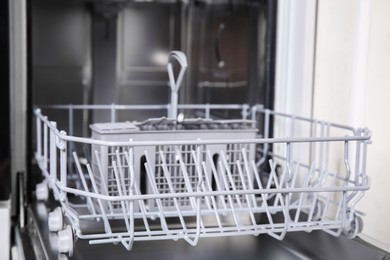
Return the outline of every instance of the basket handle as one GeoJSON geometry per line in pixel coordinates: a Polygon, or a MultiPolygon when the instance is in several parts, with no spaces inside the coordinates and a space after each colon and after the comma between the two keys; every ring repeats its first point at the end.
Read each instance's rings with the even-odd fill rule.
{"type": "Polygon", "coordinates": [[[182,82],[184,74],[187,68],[187,59],[184,53],[180,51],[173,51],[169,53],[167,68],[169,78],[169,82],[171,90],[171,104],[168,113],[168,118],[172,118],[176,119],[177,115],[178,93],[178,91],[182,82]],[[174,59],[179,63],[181,68],[180,69],[178,76],[175,80],[175,77],[173,71],[172,63],[170,62],[174,59]]]}

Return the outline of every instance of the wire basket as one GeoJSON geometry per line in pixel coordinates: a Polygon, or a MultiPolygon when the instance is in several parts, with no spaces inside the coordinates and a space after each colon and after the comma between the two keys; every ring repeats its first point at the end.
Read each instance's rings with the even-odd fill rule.
{"type": "MultiPolygon", "coordinates": [[[[179,105],[179,109],[197,110],[230,109],[245,111],[241,119],[252,127],[248,129],[208,130],[185,130],[188,134],[180,137],[179,130],[168,131],[165,135],[157,134],[159,140],[141,137],[126,132],[119,141],[103,135],[90,137],[71,136],[56,128],[56,123],[47,119],[39,108],[35,110],[37,126],[36,159],[48,185],[59,202],[75,236],[81,239],[88,239],[91,244],[120,242],[130,250],[134,241],[173,239],[184,239],[195,246],[200,237],[209,237],[268,234],[282,240],[287,232],[321,230],[337,236],[343,232],[352,239],[361,229],[361,213],[355,210],[355,206],[368,188],[365,168],[367,145],[370,141],[370,132],[366,129],[356,129],[340,125],[273,112],[260,106],[234,105],[179,105]],[[278,137],[278,125],[288,130],[287,137],[278,137]],[[274,137],[270,138],[268,128],[274,122],[274,137]],[[91,225],[94,231],[91,235],[91,225]]],[[[54,106],[50,109],[84,110],[94,109],[94,106],[72,106],[54,106]]],[[[110,106],[105,109],[135,109],[131,106],[110,106]]]]}
{"type": "Polygon", "coordinates": [[[170,105],[60,105],[38,108],[34,111],[36,119],[36,150],[35,157],[45,179],[36,189],[38,199],[48,199],[48,186],[61,207],[49,214],[49,230],[59,232],[59,251],[72,255],[74,238],[88,239],[90,244],[121,243],[129,251],[135,241],[182,239],[195,246],[201,237],[213,237],[268,234],[277,239],[283,239],[287,232],[321,230],[338,237],[342,232],[349,238],[355,237],[362,229],[361,213],[354,208],[369,187],[366,172],[366,155],[371,136],[367,128],[354,128],[328,122],[275,112],[260,105],[251,106],[246,105],[177,104],[177,93],[186,65],[185,56],[179,52],[173,52],[172,56],[179,61],[181,68],[177,82],[173,76],[172,65],[168,64],[168,69],[172,94],[170,105]],[[117,122],[118,115],[129,110],[167,111],[168,117],[149,119],[143,122],[117,122]],[[110,122],[91,124],[91,134],[86,130],[84,116],[101,111],[110,111],[110,122]],[[68,123],[49,121],[44,113],[64,111],[68,114],[68,123]],[[218,111],[239,111],[239,118],[224,120],[215,117],[218,111]],[[75,135],[76,128],[84,125],[82,137],[75,135]],[[69,224],[64,230],[63,215],[69,224]],[[185,119],[184,114],[197,116],[185,119]],[[60,130],[65,125],[68,131],[60,130]],[[74,115],[80,112],[84,117],[74,115]]]}

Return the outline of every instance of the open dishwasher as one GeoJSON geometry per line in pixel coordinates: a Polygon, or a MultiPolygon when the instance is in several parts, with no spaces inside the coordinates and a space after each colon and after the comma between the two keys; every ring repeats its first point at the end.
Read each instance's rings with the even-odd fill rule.
{"type": "Polygon", "coordinates": [[[168,71],[171,90],[171,103],[167,105],[145,106],[107,105],[82,105],[52,106],[35,109],[36,127],[36,150],[35,157],[44,178],[43,182],[37,185],[36,193],[38,200],[47,200],[50,189],[60,206],[48,215],[48,230],[58,233],[58,251],[72,256],[74,241],[80,239],[88,240],[90,244],[120,243],[129,251],[137,241],[183,240],[194,246],[204,237],[216,237],[267,234],[281,241],[288,232],[321,230],[334,236],[344,234],[349,238],[354,238],[362,229],[362,213],[354,209],[368,187],[365,169],[367,146],[370,141],[370,134],[367,128],[356,128],[274,112],[259,105],[205,105],[177,104],[178,91],[187,65],[186,57],[182,52],[174,51],[169,56],[168,71]],[[109,109],[111,114],[111,122],[90,124],[92,136],[80,137],[71,135],[57,127],[57,123],[46,117],[43,111],[52,109],[66,109],[69,114],[69,133],[76,124],[72,115],[74,110],[109,109]],[[167,117],[146,119],[142,121],[117,122],[115,115],[121,109],[167,110],[167,117]],[[240,110],[241,118],[224,120],[212,118],[213,110],[240,110]],[[269,137],[268,129],[271,123],[290,129],[288,137],[269,137]],[[180,70],[176,79],[172,67],[173,60],[180,64],[180,70]],[[337,163],[329,161],[330,152],[341,155],[337,163]],[[305,151],[310,151],[309,160],[301,159],[300,154],[305,151]],[[203,117],[184,117],[194,112],[203,113],[203,117]],[[295,133],[297,125],[306,130],[295,133]]]}
{"type": "Polygon", "coordinates": [[[14,36],[12,48],[15,62],[14,71],[26,72],[25,78],[15,74],[10,103],[12,120],[12,191],[13,243],[27,259],[181,259],[348,259],[353,258],[382,259],[385,253],[366,244],[357,236],[363,227],[364,214],[355,208],[369,186],[366,170],[367,148],[372,140],[368,128],[357,128],[274,110],[277,1],[227,0],[210,1],[206,0],[189,1],[165,0],[145,1],[55,0],[8,1],[13,13],[14,36]],[[26,17],[27,28],[18,28],[18,17],[26,17]]]}

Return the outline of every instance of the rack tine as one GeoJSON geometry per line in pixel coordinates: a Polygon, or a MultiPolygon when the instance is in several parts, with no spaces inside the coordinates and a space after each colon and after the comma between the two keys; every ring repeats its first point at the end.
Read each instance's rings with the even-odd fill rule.
{"type": "MultiPolygon", "coordinates": [[[[184,179],[187,190],[189,193],[193,193],[192,184],[189,178],[188,171],[187,173],[187,168],[184,162],[183,163],[182,154],[179,150],[177,154],[178,156],[179,162],[182,174],[183,174],[184,179]]],[[[194,197],[190,197],[190,201],[193,209],[196,210],[196,202],[194,197]]]]}
{"type": "MultiPolygon", "coordinates": [[[[124,175],[123,168],[120,155],[119,156],[119,151],[117,148],[116,153],[116,155],[117,161],[116,161],[120,178],[119,181],[119,182],[122,186],[122,191],[125,196],[129,194],[127,190],[127,188],[125,182],[125,177],[124,175]]],[[[129,212],[130,210],[129,200],[125,202],[126,211],[129,212]]]]}
{"type": "MultiPolygon", "coordinates": [[[[104,226],[106,234],[107,233],[112,233],[111,227],[107,218],[106,212],[103,206],[101,199],[97,199],[99,205],[103,218],[104,226]]],[[[96,185],[95,179],[90,166],[91,165],[87,164],[86,167],[91,180],[92,186],[95,193],[98,194],[99,192],[96,185]]]]}
{"type": "MultiPolygon", "coordinates": [[[[296,181],[299,170],[301,165],[299,164],[301,163],[297,163],[295,167],[295,169],[293,175],[291,184],[290,184],[293,189],[295,186],[296,181]]],[[[290,202],[292,198],[292,194],[290,192],[289,197],[290,202]]]]}
{"type": "MultiPolygon", "coordinates": [[[[200,148],[198,145],[197,150],[197,151],[196,155],[194,150],[191,151],[195,165],[197,167],[195,167],[198,174],[198,178],[197,191],[200,192],[202,186],[204,187],[203,173],[202,170],[200,162],[200,157],[201,155],[200,148]]],[[[197,229],[200,229],[199,228],[201,224],[204,229],[203,221],[201,217],[200,199],[202,198],[198,197],[197,198],[197,208],[198,206],[197,212],[198,210],[197,217],[197,222],[199,222],[197,225],[197,229]]],[[[197,235],[196,239],[199,239],[199,230],[198,230],[197,231],[197,235]]],[[[207,175],[207,172],[205,171],[204,175],[207,175]]],[[[206,201],[208,201],[207,197],[206,196],[206,201]]]]}
{"type": "MultiPolygon", "coordinates": [[[[217,210],[217,206],[216,201],[214,196],[211,196],[211,199],[215,216],[219,227],[222,228],[222,224],[217,210]]],[[[212,189],[209,178],[207,174],[205,174],[206,184],[210,192],[212,189]]],[[[206,164],[203,160],[202,164],[204,172],[207,172],[206,168],[206,164]]]]}
{"type": "MultiPolygon", "coordinates": [[[[195,164],[195,168],[198,175],[199,176],[198,179],[197,187],[202,188],[200,189],[206,190],[205,184],[203,178],[203,174],[200,162],[200,148],[198,145],[196,156],[194,151],[191,151],[192,156],[195,164]]],[[[205,201],[208,208],[211,209],[210,200],[209,196],[205,196],[205,201]]],[[[204,173],[205,177],[207,175],[207,171],[205,169],[205,175],[204,173]]]]}
{"type": "Polygon", "coordinates": [[[197,146],[196,155],[193,149],[192,152],[192,154],[195,165],[196,170],[198,175],[198,180],[197,187],[200,189],[204,183],[203,174],[200,162],[201,160],[201,155],[200,146],[197,146]]]}
{"type": "MultiPolygon", "coordinates": [[[[130,236],[128,240],[130,241],[127,244],[125,239],[121,239],[121,242],[124,247],[129,251],[132,247],[134,240],[134,215],[133,200],[130,204],[130,209],[127,209],[125,202],[121,199],[121,204],[122,208],[123,216],[128,233],[130,236]],[[128,210],[129,215],[127,218],[127,214],[126,210],[128,210]]],[[[114,171],[116,183],[117,185],[119,196],[123,196],[123,193],[121,187],[118,170],[118,165],[117,167],[116,161],[112,161],[112,167],[114,171]]]]}
{"type": "MultiPolygon", "coordinates": [[[[233,213],[233,217],[236,225],[237,226],[239,230],[241,226],[241,225],[238,217],[235,211],[235,208],[233,202],[232,195],[227,195],[229,201],[231,212],[233,213]]],[[[222,173],[221,175],[224,182],[225,188],[225,190],[229,190],[229,187],[226,178],[225,174],[222,173]]],[[[221,161],[218,161],[220,169],[223,169],[223,166],[221,161]]]]}
{"type": "Polygon", "coordinates": [[[128,194],[127,189],[125,182],[125,178],[123,170],[123,168],[120,155],[119,152],[118,148],[115,153],[116,153],[116,158],[117,166],[119,170],[120,177],[120,183],[122,186],[123,191],[124,195],[126,195],[128,194]]]}
{"type": "MultiPolygon", "coordinates": [[[[143,200],[138,200],[138,203],[142,214],[142,218],[147,232],[150,232],[150,228],[147,220],[146,213],[147,213],[145,204],[143,200]]],[[[133,165],[135,165],[132,163],[130,158],[134,157],[133,156],[133,149],[130,149],[130,154],[128,154],[125,150],[125,157],[130,170],[132,176],[134,176],[134,169],[133,165]]],[[[135,195],[139,195],[141,194],[139,190],[137,185],[135,185],[133,186],[135,195]]]]}
{"type": "MultiPolygon", "coordinates": [[[[256,220],[255,220],[253,212],[252,207],[250,204],[250,199],[248,194],[245,194],[246,199],[251,220],[253,225],[256,225],[256,220]]],[[[240,162],[238,159],[236,162],[238,171],[240,176],[241,180],[244,190],[247,190],[247,186],[246,186],[244,178],[243,173],[240,162]]]]}
{"type": "Polygon", "coordinates": [[[127,165],[130,175],[130,192],[134,191],[135,182],[134,165],[134,152],[132,147],[129,148],[129,153],[125,150],[124,149],[124,154],[125,160],[128,164],[127,165]]]}
{"type": "Polygon", "coordinates": [[[184,236],[185,241],[186,241],[193,246],[196,246],[200,237],[200,231],[202,223],[201,217],[200,206],[200,197],[197,197],[197,204],[196,213],[197,211],[196,218],[196,232],[195,236],[192,241],[188,235],[184,236]]]}
{"type": "Polygon", "coordinates": [[[344,223],[346,223],[346,219],[347,203],[347,196],[346,192],[343,192],[338,207],[336,214],[335,220],[337,220],[339,217],[341,211],[342,216],[342,220],[341,221],[342,225],[340,225],[336,232],[326,227],[323,228],[323,230],[327,233],[336,237],[340,236],[344,229],[344,223]]]}
{"type": "MultiPolygon", "coordinates": [[[[222,189],[219,178],[220,178],[220,176],[217,172],[217,170],[214,164],[213,159],[209,150],[207,150],[207,154],[211,167],[214,178],[216,184],[217,190],[222,190],[222,189]]],[[[224,209],[227,210],[227,207],[225,201],[224,196],[219,196],[219,198],[222,204],[224,209]]]]}
{"type": "MultiPolygon", "coordinates": [[[[284,182],[284,180],[286,173],[286,168],[284,168],[282,174],[280,178],[280,183],[279,181],[276,172],[275,163],[271,160],[269,160],[270,168],[271,168],[270,177],[271,180],[274,179],[275,187],[277,189],[281,189],[284,182]]],[[[280,193],[277,193],[276,196],[274,203],[275,208],[278,204],[280,198],[281,201],[281,206],[282,204],[282,197],[280,193]]]]}
{"type": "MultiPolygon", "coordinates": [[[[175,194],[175,189],[174,191],[173,185],[171,180],[171,176],[168,169],[166,164],[165,157],[162,151],[160,149],[159,153],[162,163],[163,172],[168,184],[168,186],[172,195],[175,194]]],[[[176,197],[173,197],[173,199],[177,212],[178,213],[180,222],[184,230],[185,233],[187,230],[180,208],[176,197]]]]}
{"type": "MultiPolygon", "coordinates": [[[[125,224],[129,234],[131,235],[134,231],[134,227],[130,225],[129,218],[128,220],[125,204],[123,200],[120,200],[123,214],[123,218],[125,222],[125,224]]],[[[112,165],[114,173],[117,186],[118,192],[120,196],[123,196],[123,194],[120,183],[120,177],[119,175],[117,166],[116,161],[112,161],[112,165]]],[[[130,218],[132,218],[135,216],[131,215],[130,218]]],[[[125,243],[124,246],[127,246],[125,243]]]]}
{"type": "MultiPolygon", "coordinates": [[[[313,162],[308,173],[307,174],[304,181],[304,188],[308,187],[310,179],[313,175],[314,174],[315,162],[313,162]]],[[[296,210],[294,222],[298,222],[302,206],[303,201],[303,197],[304,193],[302,192],[301,191],[300,196],[298,206],[297,210],[296,210]]]]}
{"type": "MultiPolygon", "coordinates": [[[[214,209],[213,208],[211,204],[213,203],[209,201],[211,200],[210,196],[205,196],[205,201],[208,209],[210,210],[214,209]]],[[[201,191],[204,190],[202,191],[206,191],[209,189],[205,186],[207,185],[203,182],[201,186],[201,191]]]]}
{"type": "MultiPolygon", "coordinates": [[[[101,182],[100,182],[102,186],[103,190],[105,194],[105,195],[109,195],[108,190],[106,183],[106,178],[104,178],[100,157],[97,150],[95,150],[95,158],[97,163],[98,169],[99,175],[100,173],[101,182]]],[[[111,201],[107,201],[107,203],[109,207],[111,213],[113,213],[113,209],[111,201]]]]}
{"type": "MultiPolygon", "coordinates": [[[[192,155],[196,170],[197,170],[198,176],[197,190],[199,193],[202,183],[203,183],[203,179],[202,177],[203,175],[200,167],[199,166],[200,152],[200,148],[198,145],[196,154],[194,150],[191,151],[191,155],[192,155]]],[[[197,214],[197,238],[198,236],[198,227],[199,229],[201,225],[203,229],[204,227],[203,221],[200,214],[200,197],[197,197],[196,200],[196,206],[194,209],[196,210],[197,214]]],[[[185,169],[185,173],[183,174],[189,181],[188,174],[188,173],[185,167],[180,167],[183,169],[185,169]]],[[[181,165],[183,166],[184,162],[183,164],[181,160],[181,165]]],[[[192,189],[192,188],[190,184],[189,187],[191,187],[191,191],[192,189]]],[[[180,159],[181,157],[181,153],[179,157],[180,159]]]]}
{"type": "Polygon", "coordinates": [[[277,177],[274,163],[270,160],[269,159],[270,169],[271,167],[271,171],[270,175],[274,177],[275,185],[276,189],[282,190],[280,192],[276,194],[276,197],[274,205],[275,206],[277,205],[277,201],[280,200],[280,203],[284,217],[285,221],[284,222],[284,228],[280,235],[275,235],[277,234],[273,233],[274,237],[280,240],[283,239],[286,234],[288,230],[288,226],[290,221],[289,207],[289,203],[287,199],[285,204],[284,201],[282,194],[283,190],[282,192],[283,187],[280,186],[283,185],[284,178],[286,174],[286,169],[284,169],[279,183],[278,179],[277,181],[277,177]]]}
{"type": "MultiPolygon", "coordinates": [[[[330,201],[331,195],[334,193],[328,192],[327,197],[321,218],[323,221],[325,218],[325,216],[327,212],[330,201]]],[[[336,182],[336,178],[337,176],[338,175],[334,174],[331,181],[331,185],[333,188],[336,182]]]]}
{"type": "MultiPolygon", "coordinates": [[[[135,182],[134,177],[134,172],[131,166],[129,165],[128,164],[128,169],[130,176],[130,180],[129,195],[134,195],[134,185],[135,182]]],[[[134,230],[134,200],[131,200],[130,203],[130,226],[132,230],[134,230]]],[[[126,243],[123,239],[122,241],[122,245],[123,243],[128,251],[129,250],[132,248],[134,240],[134,232],[132,232],[130,235],[129,241],[126,245],[126,243]]],[[[126,161],[127,155],[127,153],[124,149],[123,153],[124,152],[125,161],[126,161]]],[[[135,165],[133,163],[133,157],[131,156],[130,159],[131,165],[135,165]]],[[[130,151],[130,152],[132,156],[133,151],[131,148],[130,151]]]]}
{"type": "MultiPolygon", "coordinates": [[[[309,216],[308,221],[312,221],[315,208],[318,197],[318,192],[314,192],[313,199],[313,201],[309,212],[309,216]]],[[[317,187],[321,187],[323,184],[325,174],[326,175],[327,175],[324,170],[321,170],[318,180],[317,187]]]]}
{"type": "MultiPolygon", "coordinates": [[[[246,151],[243,147],[242,150],[241,149],[244,164],[247,174],[249,189],[253,190],[253,184],[252,175],[250,170],[249,163],[247,158],[246,151]]],[[[254,194],[251,194],[252,200],[254,207],[257,207],[257,204],[256,199],[254,194]]]]}
{"type": "MultiPolygon", "coordinates": [[[[80,178],[82,182],[83,187],[86,192],[90,192],[89,191],[84,175],[83,171],[82,171],[80,163],[76,152],[73,152],[73,156],[75,161],[76,167],[79,173],[80,177],[80,178]]],[[[95,215],[96,215],[96,211],[92,201],[91,197],[87,197],[87,202],[89,206],[89,207],[92,211],[92,214],[95,215]]]]}
{"type": "MultiPolygon", "coordinates": [[[[274,181],[276,185],[276,179],[275,181],[274,174],[276,177],[275,171],[273,172],[271,171],[268,175],[268,181],[267,179],[266,189],[270,189],[272,184],[272,181],[274,181]]],[[[268,162],[270,166],[273,162],[272,159],[271,159],[268,162]]],[[[269,194],[265,194],[266,199],[268,199],[269,194]]],[[[270,196],[274,196],[276,195],[272,195],[270,196]]]]}
{"type": "MultiPolygon", "coordinates": [[[[235,191],[237,190],[236,187],[234,180],[233,180],[231,171],[229,166],[228,166],[226,158],[223,152],[220,152],[220,155],[222,159],[223,164],[225,168],[225,170],[229,179],[230,184],[233,190],[235,191]]],[[[239,196],[240,195],[235,195],[236,200],[240,208],[242,208],[241,200],[239,196]]],[[[227,181],[226,184],[228,185],[227,181]]]]}
{"type": "Polygon", "coordinates": [[[126,250],[130,251],[132,248],[134,240],[134,238],[132,235],[130,238],[126,239],[122,238],[121,240],[121,244],[126,248],[126,250]],[[130,241],[128,242],[125,241],[130,241]]]}
{"type": "MultiPolygon", "coordinates": [[[[269,210],[269,208],[266,196],[262,191],[261,195],[263,202],[262,204],[264,205],[265,211],[270,224],[272,225],[274,224],[273,221],[271,214],[269,210]]],[[[264,189],[262,184],[261,181],[257,168],[256,164],[254,160],[252,160],[251,163],[254,174],[260,190],[264,189]]]]}
{"type": "MultiPolygon", "coordinates": [[[[159,194],[156,183],[154,177],[155,176],[151,167],[149,163],[150,161],[147,150],[146,152],[145,150],[146,163],[144,164],[149,181],[153,191],[155,194],[159,194]]],[[[156,199],[157,206],[159,211],[160,219],[161,226],[164,231],[168,231],[168,228],[166,220],[164,214],[163,205],[162,207],[161,199],[157,198],[156,199]]]]}

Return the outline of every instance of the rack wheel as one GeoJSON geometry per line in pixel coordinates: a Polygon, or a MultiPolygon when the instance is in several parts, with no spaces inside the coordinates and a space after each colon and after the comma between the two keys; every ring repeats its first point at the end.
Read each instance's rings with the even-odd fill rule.
{"type": "Polygon", "coordinates": [[[344,229],[343,233],[347,238],[352,239],[356,237],[357,235],[358,234],[362,232],[363,228],[363,221],[361,217],[361,216],[354,215],[353,219],[350,224],[348,229],[344,229]]]}
{"type": "Polygon", "coordinates": [[[49,196],[49,191],[48,186],[46,181],[44,181],[42,182],[37,184],[36,187],[36,197],[38,201],[43,201],[43,202],[47,201],[47,200],[49,196]]]}
{"type": "Polygon", "coordinates": [[[60,207],[57,207],[54,211],[50,212],[48,216],[48,225],[49,231],[54,232],[60,231],[63,227],[63,216],[62,211],[60,207]]]}
{"type": "Polygon", "coordinates": [[[73,237],[73,233],[72,229],[69,224],[64,230],[58,232],[58,251],[61,253],[65,253],[72,257],[73,254],[73,241],[74,241],[73,237]]]}

